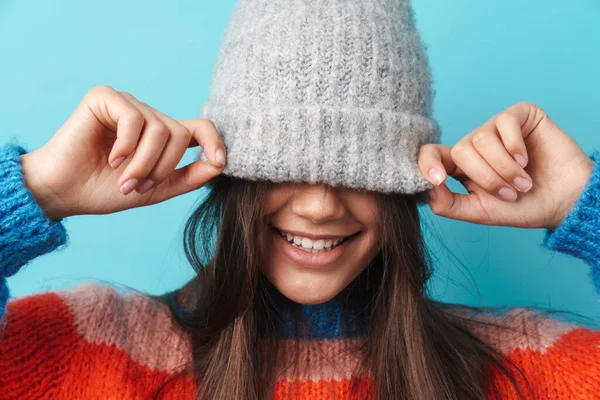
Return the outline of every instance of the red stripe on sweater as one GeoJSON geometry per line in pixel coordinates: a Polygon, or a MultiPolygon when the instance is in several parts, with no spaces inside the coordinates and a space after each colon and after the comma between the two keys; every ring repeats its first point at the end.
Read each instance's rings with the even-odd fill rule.
{"type": "Polygon", "coordinates": [[[69,393],[70,388],[64,386],[65,377],[72,364],[72,358],[78,346],[78,341],[73,324],[73,317],[62,300],[56,294],[49,293],[17,299],[8,303],[5,318],[6,326],[0,333],[0,386],[2,399],[47,399],[70,398],[62,394],[69,393]]]}

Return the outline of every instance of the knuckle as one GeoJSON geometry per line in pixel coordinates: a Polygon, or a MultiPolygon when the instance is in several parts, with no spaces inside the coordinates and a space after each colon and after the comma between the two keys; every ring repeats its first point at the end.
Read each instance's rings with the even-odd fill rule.
{"type": "Polygon", "coordinates": [[[497,123],[508,123],[515,119],[513,115],[510,112],[506,111],[504,112],[499,114],[496,119],[497,123]]]}
{"type": "Polygon", "coordinates": [[[114,88],[108,85],[99,85],[95,87],[91,90],[102,92],[114,92],[115,90],[114,88]]]}
{"type": "Polygon", "coordinates": [[[201,120],[205,125],[206,128],[212,132],[216,133],[219,137],[220,139],[220,136],[217,128],[215,124],[212,120],[208,119],[201,120]]]}
{"type": "Polygon", "coordinates": [[[215,129],[216,131],[216,126],[213,120],[209,119],[201,119],[202,122],[210,127],[215,129]]]}
{"type": "Polygon", "coordinates": [[[111,86],[105,85],[97,85],[90,90],[85,94],[88,96],[103,96],[114,93],[116,91],[111,86]]]}
{"type": "Polygon", "coordinates": [[[161,137],[162,136],[166,136],[170,134],[169,130],[165,124],[157,120],[153,120],[149,125],[147,131],[147,133],[153,136],[161,137]]]}
{"type": "Polygon", "coordinates": [[[480,143],[490,138],[491,134],[491,132],[484,130],[478,130],[480,131],[476,131],[473,135],[473,143],[480,143]]]}
{"type": "Polygon", "coordinates": [[[543,119],[547,117],[547,113],[546,112],[542,107],[538,106],[534,106],[537,113],[539,113],[541,115],[541,119],[543,119]]]}
{"type": "Polygon", "coordinates": [[[130,93],[126,91],[120,91],[119,93],[124,97],[129,100],[135,100],[135,97],[130,93]]]}
{"type": "Polygon", "coordinates": [[[520,101],[515,105],[518,107],[524,108],[531,107],[536,107],[535,105],[530,102],[526,101],[520,101]]]}
{"type": "Polygon", "coordinates": [[[178,138],[181,138],[182,142],[190,140],[192,135],[190,131],[184,127],[180,128],[171,130],[172,135],[178,138]]]}
{"type": "Polygon", "coordinates": [[[173,135],[173,139],[176,145],[179,146],[184,149],[183,151],[188,148],[188,147],[192,140],[192,135],[185,131],[181,132],[173,135]]]}
{"type": "Polygon", "coordinates": [[[457,143],[450,151],[451,157],[456,160],[457,159],[461,159],[465,156],[466,150],[466,146],[462,143],[457,143]]]}
{"type": "Polygon", "coordinates": [[[141,125],[145,120],[144,116],[140,111],[136,109],[132,109],[129,113],[129,115],[128,117],[133,123],[141,125]]]}

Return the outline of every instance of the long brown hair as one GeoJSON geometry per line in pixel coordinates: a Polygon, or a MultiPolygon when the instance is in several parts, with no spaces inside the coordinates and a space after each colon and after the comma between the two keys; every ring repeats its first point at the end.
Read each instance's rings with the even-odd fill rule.
{"type": "MultiPolygon", "coordinates": [[[[522,373],[495,349],[478,338],[467,327],[469,319],[456,312],[457,306],[439,303],[427,297],[427,283],[432,273],[421,230],[418,206],[424,199],[419,195],[383,194],[378,195],[381,226],[382,249],[367,267],[340,295],[357,316],[356,321],[368,320],[368,333],[358,349],[364,356],[356,375],[368,372],[374,378],[373,398],[380,400],[470,400],[503,397],[492,376],[504,376],[521,393],[515,376],[522,373]]],[[[185,225],[184,248],[187,257],[197,274],[193,288],[196,306],[189,310],[182,309],[177,299],[182,295],[181,290],[167,294],[165,298],[175,319],[190,335],[192,342],[192,363],[187,370],[192,370],[198,387],[197,400],[252,400],[269,398],[277,375],[276,363],[282,313],[276,305],[286,301],[261,273],[260,236],[266,222],[263,215],[263,196],[273,183],[247,181],[221,175],[206,185],[210,191],[203,203],[194,211],[185,225]],[[260,351],[266,342],[269,352],[260,351]]],[[[297,324],[295,331],[298,338],[307,333],[306,322],[299,310],[300,305],[287,300],[297,324]]],[[[365,396],[355,387],[354,398],[365,396]]]]}

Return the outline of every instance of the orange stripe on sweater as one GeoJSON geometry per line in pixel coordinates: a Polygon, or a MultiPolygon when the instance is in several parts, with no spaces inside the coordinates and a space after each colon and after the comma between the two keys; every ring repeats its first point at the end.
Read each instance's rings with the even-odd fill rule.
{"type": "Polygon", "coordinates": [[[274,388],[274,393],[273,400],[285,400],[289,399],[300,400],[316,400],[339,399],[347,399],[351,398],[368,400],[373,398],[373,391],[374,387],[373,382],[370,378],[355,378],[357,379],[327,380],[314,381],[310,380],[304,381],[297,380],[293,381],[285,380],[277,382],[274,388]]]}
{"type": "MultiPolygon", "coordinates": [[[[70,388],[69,392],[73,399],[133,400],[142,399],[152,399],[157,390],[174,375],[151,369],[134,361],[124,352],[118,349],[115,345],[94,344],[83,341],[79,351],[72,357],[72,361],[76,366],[64,380],[63,384],[70,388]]],[[[160,394],[159,400],[193,398],[196,386],[191,374],[186,374],[177,377],[164,387],[160,394]]]]}
{"type": "MultiPolygon", "coordinates": [[[[557,340],[553,346],[545,348],[544,351],[517,348],[507,357],[516,364],[524,373],[533,390],[533,397],[526,392],[523,393],[526,399],[570,399],[595,400],[600,399],[600,332],[584,328],[579,328],[570,331],[557,340]]],[[[493,377],[502,389],[502,399],[511,400],[518,399],[515,391],[506,379],[494,373],[493,377]]],[[[519,388],[526,390],[525,381],[520,375],[516,375],[519,388]]]]}

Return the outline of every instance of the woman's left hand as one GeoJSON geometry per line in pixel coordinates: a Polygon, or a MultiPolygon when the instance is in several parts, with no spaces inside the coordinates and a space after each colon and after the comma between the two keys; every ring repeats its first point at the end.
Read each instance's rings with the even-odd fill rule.
{"type": "Polygon", "coordinates": [[[437,144],[428,144],[421,147],[419,155],[419,167],[425,178],[436,186],[430,192],[430,206],[434,214],[479,224],[510,226],[514,227],[555,229],[569,213],[580,196],[593,171],[594,163],[570,136],[557,126],[540,107],[526,102],[521,102],[496,115],[480,127],[463,137],[453,147],[437,144]],[[444,182],[449,175],[461,182],[470,194],[459,194],[451,192],[444,182]]]}

